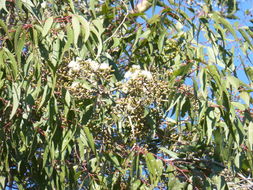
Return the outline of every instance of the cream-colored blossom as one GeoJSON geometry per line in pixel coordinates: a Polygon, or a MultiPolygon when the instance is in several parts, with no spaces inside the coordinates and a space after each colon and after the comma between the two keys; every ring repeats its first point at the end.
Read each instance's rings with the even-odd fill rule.
{"type": "Polygon", "coordinates": [[[89,64],[90,67],[93,71],[97,71],[98,70],[100,65],[99,64],[99,63],[93,60],[89,59],[85,61],[89,64]]]}
{"type": "Polygon", "coordinates": [[[149,80],[152,80],[153,77],[151,72],[150,72],[146,70],[141,70],[139,65],[133,65],[131,69],[125,73],[124,78],[128,80],[131,79],[137,79],[139,77],[144,77],[149,80]]]}
{"type": "Polygon", "coordinates": [[[99,69],[104,70],[111,68],[110,67],[108,63],[102,63],[99,67],[99,69]]]}
{"type": "Polygon", "coordinates": [[[138,78],[140,74],[140,70],[137,70],[133,72],[131,78],[132,79],[137,79],[138,78]]]}
{"type": "Polygon", "coordinates": [[[141,73],[141,75],[145,77],[149,80],[152,80],[153,76],[152,76],[151,72],[150,72],[146,70],[142,70],[141,73]]]}
{"type": "Polygon", "coordinates": [[[133,64],[132,69],[136,70],[140,70],[140,66],[138,65],[134,65],[133,64]]]}
{"type": "Polygon", "coordinates": [[[77,88],[80,84],[80,83],[75,81],[75,83],[74,81],[71,85],[71,88],[77,88]]]}
{"type": "Polygon", "coordinates": [[[76,60],[78,62],[82,61],[83,59],[79,57],[77,57],[76,60]]]}
{"type": "Polygon", "coordinates": [[[68,66],[71,70],[75,72],[80,70],[81,66],[80,65],[77,61],[73,60],[68,64],[68,66]]]}
{"type": "Polygon", "coordinates": [[[138,78],[138,76],[141,70],[140,71],[140,66],[138,65],[133,65],[131,69],[125,73],[124,78],[128,80],[129,79],[134,79],[138,78]]]}
{"type": "Polygon", "coordinates": [[[125,79],[129,80],[130,79],[134,79],[138,78],[140,72],[141,71],[137,70],[132,72],[130,71],[126,72],[124,76],[125,79]]]}
{"type": "Polygon", "coordinates": [[[132,72],[128,71],[127,71],[124,76],[125,79],[130,79],[132,75],[132,72]]]}

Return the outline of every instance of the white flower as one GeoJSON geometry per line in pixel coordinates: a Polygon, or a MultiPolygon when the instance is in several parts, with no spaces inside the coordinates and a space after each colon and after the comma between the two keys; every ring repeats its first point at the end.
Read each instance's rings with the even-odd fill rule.
{"type": "Polygon", "coordinates": [[[138,65],[134,65],[133,64],[132,69],[136,70],[140,70],[140,66],[138,65]]]}
{"type": "Polygon", "coordinates": [[[76,71],[75,72],[80,70],[80,64],[76,61],[72,60],[68,65],[68,66],[72,71],[76,71]]]}
{"type": "Polygon", "coordinates": [[[138,70],[133,71],[135,72],[128,71],[125,73],[124,78],[128,80],[130,79],[134,79],[138,78],[140,71],[138,70]]]}
{"type": "Polygon", "coordinates": [[[79,62],[83,60],[82,58],[78,57],[77,56],[76,61],[78,61],[79,62]]]}
{"type": "Polygon", "coordinates": [[[99,68],[99,69],[104,70],[109,69],[109,64],[107,63],[102,63],[99,68]]]}
{"type": "Polygon", "coordinates": [[[139,77],[140,71],[141,70],[137,70],[133,72],[131,78],[133,79],[137,79],[139,77]]]}
{"type": "Polygon", "coordinates": [[[78,82],[74,82],[71,84],[71,88],[76,88],[81,84],[78,82]]]}
{"type": "Polygon", "coordinates": [[[132,72],[128,71],[127,71],[124,76],[125,79],[130,79],[132,75],[132,72]]]}
{"type": "Polygon", "coordinates": [[[151,72],[144,70],[142,70],[141,73],[141,75],[145,77],[149,80],[153,80],[151,79],[153,78],[151,72]]]}
{"type": "Polygon", "coordinates": [[[86,60],[86,61],[89,65],[92,70],[97,71],[99,68],[99,63],[97,63],[97,62],[90,59],[86,60]]]}
{"type": "Polygon", "coordinates": [[[133,65],[131,69],[125,73],[124,78],[127,80],[131,80],[129,79],[133,80],[138,78],[139,77],[144,77],[149,80],[152,80],[153,78],[152,73],[146,70],[141,70],[139,65],[133,65]]]}

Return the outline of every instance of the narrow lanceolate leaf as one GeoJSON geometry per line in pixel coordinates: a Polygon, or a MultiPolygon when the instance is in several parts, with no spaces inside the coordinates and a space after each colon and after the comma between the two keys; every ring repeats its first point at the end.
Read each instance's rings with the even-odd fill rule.
{"type": "Polygon", "coordinates": [[[23,26],[21,26],[17,27],[17,30],[15,31],[14,42],[15,51],[17,52],[18,50],[17,49],[18,43],[20,40],[20,34],[21,34],[23,30],[22,31],[23,26]]]}
{"type": "Polygon", "coordinates": [[[239,31],[245,40],[253,50],[253,46],[252,43],[249,38],[249,37],[245,31],[243,29],[239,29],[239,31]]]}
{"type": "Polygon", "coordinates": [[[13,79],[16,79],[18,75],[18,72],[19,66],[14,56],[7,48],[3,48],[7,55],[10,61],[10,66],[11,70],[10,68],[12,75],[13,79]]]}
{"type": "Polygon", "coordinates": [[[214,111],[209,111],[209,112],[206,118],[207,128],[206,135],[207,133],[207,144],[209,144],[211,140],[212,136],[213,127],[215,126],[215,118],[214,111]]]}
{"type": "Polygon", "coordinates": [[[60,62],[64,56],[66,51],[68,51],[71,46],[71,44],[72,44],[74,40],[74,36],[72,28],[69,24],[66,26],[67,38],[67,40],[65,44],[60,57],[60,62]]]}
{"type": "Polygon", "coordinates": [[[0,176],[0,188],[4,189],[5,185],[6,181],[5,183],[6,176],[0,176]]]}
{"type": "Polygon", "coordinates": [[[80,24],[79,20],[77,16],[73,15],[72,18],[72,25],[74,33],[74,44],[77,46],[78,39],[80,34],[80,24]]]}
{"type": "Polygon", "coordinates": [[[250,122],[248,128],[248,137],[249,147],[252,152],[253,148],[253,122],[250,122]]]}
{"type": "Polygon", "coordinates": [[[253,81],[253,67],[245,67],[244,69],[247,76],[249,80],[253,81]]]}
{"type": "Polygon", "coordinates": [[[4,21],[2,20],[0,20],[0,26],[3,31],[4,29],[4,32],[8,35],[9,35],[8,28],[4,21]]]}
{"type": "Polygon", "coordinates": [[[81,28],[82,34],[84,37],[83,41],[86,42],[88,40],[90,33],[90,27],[88,21],[82,16],[77,16],[79,21],[81,24],[81,28]]]}
{"type": "Polygon", "coordinates": [[[6,7],[6,0],[0,0],[0,10],[3,9],[7,12],[8,12],[7,8],[6,7]]]}
{"type": "Polygon", "coordinates": [[[23,3],[29,5],[30,7],[34,7],[34,5],[32,1],[30,0],[21,0],[23,3]]]}
{"type": "Polygon", "coordinates": [[[95,11],[95,4],[96,0],[90,0],[90,2],[89,6],[94,16],[96,16],[95,11]]]}
{"type": "Polygon", "coordinates": [[[65,96],[65,102],[68,107],[70,107],[71,97],[69,92],[67,89],[65,96]]]}
{"type": "Polygon", "coordinates": [[[40,109],[44,104],[46,100],[46,99],[50,98],[48,97],[49,93],[48,90],[48,86],[47,84],[44,88],[43,94],[41,100],[40,105],[39,103],[38,109],[40,109]]]}
{"type": "Polygon", "coordinates": [[[42,36],[45,37],[47,35],[52,26],[54,19],[53,17],[49,17],[45,22],[44,27],[43,25],[42,36]]]}
{"type": "Polygon", "coordinates": [[[26,34],[25,33],[21,35],[19,40],[17,44],[16,54],[18,63],[20,64],[21,60],[21,57],[22,53],[25,53],[27,50],[26,50],[23,52],[25,43],[26,38],[26,34]]]}
{"type": "Polygon", "coordinates": [[[152,153],[147,153],[145,156],[146,164],[147,162],[148,171],[149,171],[151,175],[155,175],[156,162],[154,161],[156,160],[153,155],[152,153]]]}
{"type": "Polygon", "coordinates": [[[91,148],[94,154],[95,153],[96,155],[95,145],[93,136],[90,131],[88,127],[84,127],[84,131],[88,141],[88,143],[91,148]]]}
{"type": "Polygon", "coordinates": [[[166,147],[160,147],[159,149],[170,156],[172,158],[178,158],[178,157],[177,153],[174,152],[165,148],[166,147]]]}
{"type": "Polygon", "coordinates": [[[73,0],[68,0],[68,2],[70,6],[70,8],[71,8],[73,13],[75,13],[75,10],[73,0]]]}
{"type": "Polygon", "coordinates": [[[13,98],[12,103],[12,109],[10,117],[10,119],[12,119],[16,112],[19,106],[21,91],[21,86],[16,83],[14,83],[12,87],[13,98]]]}
{"type": "Polygon", "coordinates": [[[71,130],[68,130],[68,133],[67,131],[63,138],[61,152],[65,151],[65,150],[69,144],[72,139],[73,141],[73,137],[75,133],[71,130]]]}
{"type": "Polygon", "coordinates": [[[212,16],[212,17],[214,20],[215,21],[218,23],[222,24],[225,28],[227,28],[230,33],[232,34],[235,39],[237,39],[237,36],[235,31],[232,25],[225,19],[218,15],[219,14],[214,13],[212,16]]]}
{"type": "Polygon", "coordinates": [[[165,31],[167,30],[163,31],[159,38],[158,43],[159,54],[160,53],[161,53],[163,49],[164,43],[164,39],[167,32],[165,31]]]}

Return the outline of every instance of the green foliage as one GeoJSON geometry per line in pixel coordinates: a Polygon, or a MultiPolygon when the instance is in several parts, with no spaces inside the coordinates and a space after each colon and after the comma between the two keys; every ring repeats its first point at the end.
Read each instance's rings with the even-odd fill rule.
{"type": "Polygon", "coordinates": [[[253,68],[248,65],[245,59],[251,60],[253,34],[249,26],[240,26],[230,20],[238,10],[236,0],[216,1],[164,1],[152,0],[152,11],[162,10],[157,14],[138,13],[129,9],[136,2],[121,0],[88,1],[56,0],[22,0],[10,1],[2,0],[0,4],[0,154],[0,189],[13,186],[23,189],[207,189],[227,189],[236,184],[243,185],[240,180],[253,184],[245,176],[253,176],[253,150],[252,90],[253,68]],[[243,61],[241,67],[249,80],[242,79],[238,73],[239,60],[243,61]]]}

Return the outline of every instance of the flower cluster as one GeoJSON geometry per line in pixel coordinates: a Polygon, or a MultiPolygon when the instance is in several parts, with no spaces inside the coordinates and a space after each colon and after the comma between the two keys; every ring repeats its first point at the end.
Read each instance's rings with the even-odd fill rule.
{"type": "Polygon", "coordinates": [[[127,80],[134,80],[138,78],[139,77],[143,77],[147,79],[148,80],[152,80],[153,77],[152,76],[151,72],[150,72],[146,70],[141,70],[139,65],[133,65],[131,69],[125,73],[124,78],[127,80]]]}
{"type": "Polygon", "coordinates": [[[108,80],[111,76],[111,72],[112,72],[111,68],[108,63],[99,63],[95,61],[90,59],[84,60],[78,57],[69,62],[67,65],[64,65],[60,72],[61,78],[64,82],[64,87],[65,87],[70,91],[73,96],[79,99],[86,98],[91,98],[97,94],[98,94],[99,89],[98,88],[98,83],[104,80],[104,81],[108,80]]]}
{"type": "Polygon", "coordinates": [[[171,92],[168,82],[160,79],[159,77],[160,75],[146,70],[142,70],[139,66],[133,65],[125,74],[123,80],[117,83],[117,88],[119,92],[120,96],[114,98],[116,103],[112,109],[113,114],[120,118],[125,118],[125,123],[129,128],[133,136],[137,135],[141,138],[141,134],[139,132],[146,128],[148,129],[146,114],[148,112],[152,115],[157,118],[157,122],[162,119],[162,115],[158,114],[160,108],[171,92]]]}
{"type": "MultiPolygon", "coordinates": [[[[108,63],[100,63],[90,59],[84,60],[77,58],[69,62],[65,67],[67,70],[65,74],[68,82],[65,86],[69,90],[71,94],[79,100],[95,98],[97,103],[95,107],[92,120],[90,120],[89,125],[96,126],[96,120],[99,120],[101,113],[106,119],[106,125],[114,125],[114,121],[113,116],[122,119],[129,130],[129,133],[134,136],[137,135],[141,137],[140,131],[147,128],[148,129],[146,114],[148,113],[156,118],[157,122],[162,121],[162,115],[163,111],[159,110],[173,92],[172,88],[166,79],[162,79],[160,75],[154,71],[153,72],[142,69],[137,65],[133,65],[124,75],[124,79],[115,83],[112,79],[112,70],[108,63]],[[111,113],[103,113],[105,107],[109,109],[111,113]]],[[[98,129],[102,126],[97,126],[98,129]]]]}

